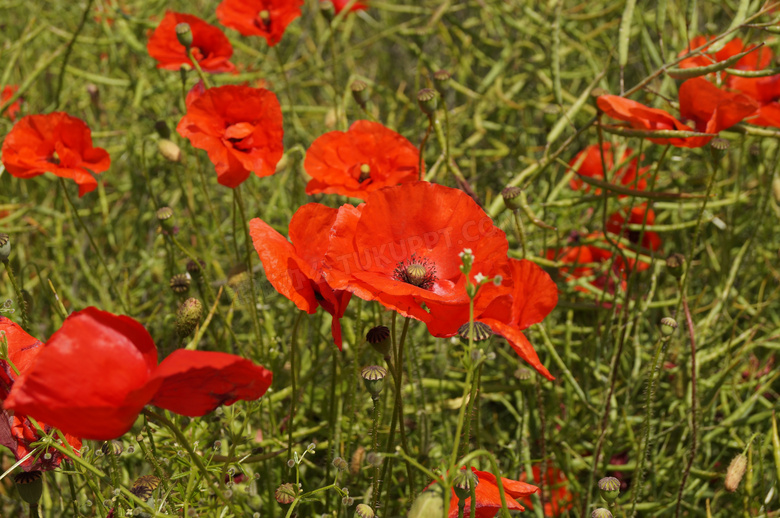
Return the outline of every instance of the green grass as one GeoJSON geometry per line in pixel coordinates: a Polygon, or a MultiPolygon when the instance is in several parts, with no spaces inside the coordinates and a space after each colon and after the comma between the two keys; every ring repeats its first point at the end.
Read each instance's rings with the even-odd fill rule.
{"type": "MultiPolygon", "coordinates": [[[[551,315],[526,333],[557,381],[514,375],[524,364],[500,338],[487,344],[470,449],[493,452],[503,476],[514,480],[540,462],[563,471],[574,504],[560,516],[587,516],[601,504],[595,482],[618,471],[629,484],[612,509],[614,516],[630,516],[634,500],[638,516],[675,516],[681,489],[680,516],[779,516],[780,441],[771,433],[779,396],[775,354],[780,345],[777,132],[760,135],[743,125],[720,135],[731,143],[723,158],[713,159],[709,149],[666,148],[640,139],[601,135],[594,125],[596,87],[615,94],[643,85],[631,98],[670,111],[680,83],[662,73],[695,34],[731,34],[778,49],[773,34],[731,23],[742,5],[750,23],[773,21],[772,14],[756,15],[764,2],[638,2],[630,20],[621,20],[626,2],[603,0],[596,2],[495,0],[398,2],[371,0],[369,11],[345,17],[332,29],[315,1],[309,0],[276,49],[227,29],[241,73],[209,76],[216,85],[263,80],[279,97],[285,116],[285,158],[276,176],[248,179],[241,187],[248,218],[260,217],[284,234],[296,208],[312,200],[336,207],[348,201],[336,195],[305,195],[304,152],[316,137],[367,116],[351,98],[350,83],[359,78],[370,85],[369,114],[419,145],[429,123],[415,102],[418,89],[433,86],[432,74],[443,67],[453,74],[436,114],[457,170],[510,240],[510,256],[520,257],[522,247],[499,193],[508,183],[523,187],[535,216],[556,229],[536,227],[522,210],[528,258],[542,264],[560,284],[560,303],[551,315]],[[582,293],[556,273],[560,265],[544,257],[546,248],[563,246],[573,230],[583,235],[603,229],[606,213],[645,201],[653,206],[663,245],[648,270],[634,274],[612,304],[598,304],[603,295],[582,293]],[[658,200],[588,194],[569,189],[566,162],[601,138],[636,149],[642,165],[658,169],[653,191],[701,196],[658,200]],[[732,457],[745,451],[750,469],[735,493],[725,492],[722,479],[732,457]],[[690,268],[683,286],[666,270],[665,257],[674,252],[683,253],[690,268]],[[673,315],[680,326],[668,342],[660,342],[659,320],[673,315]],[[656,387],[648,408],[646,391],[657,349],[656,387]],[[696,344],[696,397],[692,399],[691,340],[696,344]],[[685,324],[683,293],[694,327],[685,324]],[[643,474],[637,467],[647,448],[643,474]]],[[[195,420],[169,414],[212,474],[205,479],[182,444],[158,420],[141,420],[121,439],[125,451],[118,457],[97,454],[102,444],[86,440],[83,461],[46,474],[43,516],[105,516],[114,504],[124,511],[138,505],[116,490],[149,473],[162,479],[149,504],[162,516],[286,516],[272,494],[281,483],[300,481],[306,493],[329,487],[297,505],[298,516],[354,516],[338,488],[347,487],[355,503],[371,503],[371,403],[358,372],[363,366],[384,363],[362,338],[371,326],[404,324],[381,306],[353,298],[343,322],[346,342],[342,353],[331,344],[328,315],[303,316],[292,339],[298,311],[257,273],[262,344],[257,338],[242,271],[247,243],[231,190],[219,185],[207,156],[173,133],[185,157],[180,164],[168,162],[157,152],[156,122],[174,129],[184,112],[180,74],[157,69],[145,49],[147,35],[167,8],[195,14],[216,25],[215,2],[115,0],[128,14],[116,14],[105,0],[97,0],[74,41],[87,2],[0,1],[3,45],[0,54],[1,83],[25,85],[23,115],[65,110],[90,125],[95,143],[112,154],[112,168],[99,176],[99,189],[77,200],[72,182],[65,184],[116,280],[117,294],[53,175],[23,180],[0,174],[0,231],[12,236],[11,267],[30,300],[31,333],[44,340],[63,324],[54,292],[69,313],[91,305],[142,321],[164,355],[179,346],[173,326],[180,298],[168,288],[169,278],[184,271],[189,257],[157,231],[156,207],[172,206],[181,244],[206,264],[203,290],[191,289],[210,308],[220,287],[219,308],[197,347],[236,353],[262,363],[274,373],[273,389],[258,402],[240,402],[195,420]],[[230,470],[247,474],[247,481],[214,489],[230,470]],[[292,471],[288,466],[288,446],[301,458],[310,443],[317,445],[292,471]],[[340,472],[331,463],[339,455],[355,468],[340,472]],[[112,12],[114,21],[95,20],[97,6],[112,12]]],[[[410,456],[430,471],[447,468],[466,377],[460,342],[432,338],[421,323],[412,320],[407,338],[403,412],[410,456]]],[[[430,478],[415,468],[412,495],[405,462],[393,452],[378,517],[403,516],[430,478]]],[[[440,138],[433,131],[424,150],[428,179],[445,185],[464,187],[447,167],[440,138]]],[[[27,512],[7,474],[0,482],[0,515],[21,516],[27,512]]],[[[384,450],[390,428],[395,390],[388,382],[381,396],[380,448],[384,450]]],[[[10,299],[18,322],[19,302],[3,268],[0,298],[10,299]]],[[[0,117],[0,136],[10,131],[13,122],[0,117]]],[[[11,467],[14,457],[2,449],[3,467],[11,467]]],[[[528,515],[542,516],[537,497],[528,515]]],[[[186,77],[186,90],[196,81],[194,71],[186,77]]],[[[484,456],[475,464],[491,469],[484,456]]]]}

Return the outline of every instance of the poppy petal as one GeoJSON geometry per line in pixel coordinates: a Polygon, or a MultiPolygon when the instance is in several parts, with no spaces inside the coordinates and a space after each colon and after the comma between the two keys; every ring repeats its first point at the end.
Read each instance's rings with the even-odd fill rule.
{"type": "Polygon", "coordinates": [[[221,405],[230,405],[239,400],[256,400],[264,394],[272,383],[272,373],[264,368],[246,359],[226,353],[178,349],[162,361],[155,371],[149,385],[159,387],[149,403],[185,416],[202,416],[212,411],[221,405]]]}

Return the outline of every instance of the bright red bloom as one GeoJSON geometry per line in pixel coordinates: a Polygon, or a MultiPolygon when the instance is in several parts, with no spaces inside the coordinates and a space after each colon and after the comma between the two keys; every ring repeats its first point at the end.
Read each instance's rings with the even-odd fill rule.
{"type": "MultiPolygon", "coordinates": [[[[543,490],[545,495],[544,512],[544,517],[555,517],[560,516],[573,507],[573,497],[568,488],[568,480],[562,471],[552,466],[549,466],[543,481],[543,490]]],[[[533,465],[532,469],[534,481],[540,481],[541,471],[539,465],[533,465]]],[[[533,510],[533,506],[529,498],[522,502],[527,506],[528,510],[533,510]]],[[[520,477],[520,481],[525,481],[527,477],[524,471],[520,477]]]]}
{"type": "Polygon", "coordinates": [[[325,134],[316,139],[307,151],[303,169],[312,177],[305,190],[307,194],[324,193],[340,194],[365,200],[370,193],[381,188],[414,181],[419,178],[419,151],[414,145],[401,135],[376,122],[362,120],[353,123],[347,132],[333,131],[325,134]]]}
{"type": "Polygon", "coordinates": [[[379,190],[370,194],[366,203],[356,208],[346,205],[340,209],[331,233],[324,274],[332,288],[348,290],[366,300],[375,300],[401,314],[424,321],[434,336],[453,336],[468,317],[469,298],[466,293],[466,278],[460,269],[462,262],[459,254],[468,247],[474,257],[472,277],[479,273],[487,277],[503,276],[501,287],[489,284],[482,287],[475,302],[475,316],[505,338],[518,354],[549,379],[554,379],[541,364],[535,352],[521,330],[541,321],[557,303],[557,288],[547,274],[530,262],[507,259],[508,245],[505,235],[467,194],[459,190],[424,182],[415,182],[379,190]]]}
{"type": "MultiPolygon", "coordinates": [[[[715,53],[708,52],[709,44],[701,50],[702,54],[689,57],[680,62],[677,66],[681,68],[690,68],[707,66],[724,61],[738,54],[756,47],[756,45],[745,45],[740,38],[734,38],[715,53]]],[[[758,70],[766,68],[771,63],[772,57],[771,50],[765,46],[741,58],[731,68],[742,70],[758,70]]],[[[692,50],[702,46],[715,37],[699,35],[691,39],[689,47],[679,53],[678,57],[688,53],[692,50]]]]}
{"type": "Polygon", "coordinates": [[[156,347],[151,337],[141,324],[129,317],[114,315],[92,307],[68,316],[61,328],[52,335],[30,369],[18,378],[4,404],[4,408],[42,420],[64,431],[89,439],[106,440],[118,437],[128,431],[145,405],[151,404],[188,416],[203,416],[223,404],[229,405],[240,399],[253,400],[263,395],[271,384],[272,374],[264,368],[238,356],[222,353],[178,349],[158,365],[156,347]]]}
{"type": "MultiPolygon", "coordinates": [[[[625,161],[634,151],[629,148],[625,148],[618,164],[615,164],[614,155],[611,144],[606,141],[603,145],[603,156],[610,183],[638,190],[644,190],[646,186],[645,176],[650,167],[645,167],[638,170],[638,158],[633,158],[626,166],[625,161]],[[621,167],[615,171],[616,165],[621,167]]],[[[602,162],[602,154],[598,145],[594,144],[579,152],[569,163],[572,168],[582,159],[580,166],[575,170],[578,175],[585,176],[601,180],[604,178],[604,168],[602,162]]],[[[591,186],[574,176],[570,182],[570,187],[575,190],[580,188],[584,185],[586,192],[590,192],[591,186]]],[[[595,189],[596,194],[600,194],[601,189],[595,189]]]]}
{"type": "Polygon", "coordinates": [[[44,115],[32,115],[24,117],[16,123],[2,144],[2,160],[8,172],[13,176],[20,178],[31,178],[49,172],[61,177],[73,179],[79,186],[79,197],[97,188],[97,181],[91,173],[99,173],[107,170],[110,166],[110,157],[104,149],[93,147],[90,129],[84,122],[63,112],[55,112],[44,115]]]}
{"type": "MultiPolygon", "coordinates": [[[[697,77],[684,82],[679,89],[680,116],[694,122],[694,127],[686,125],[665,111],[645,106],[635,101],[614,95],[602,95],[597,100],[598,107],[609,117],[628,122],[632,128],[643,130],[672,130],[693,131],[714,134],[731,127],[757,111],[758,103],[743,94],[732,93],[718,88],[701,77],[697,77]]],[[[693,148],[706,145],[714,137],[708,136],[679,138],[648,138],[654,143],[693,148]]]]}
{"type": "MultiPolygon", "coordinates": [[[[478,483],[475,488],[476,511],[475,518],[494,518],[502,506],[496,476],[489,472],[478,471],[472,467],[472,471],[477,475],[478,483]]],[[[538,491],[538,487],[525,482],[512,480],[502,477],[501,479],[505,494],[508,509],[523,511],[524,507],[518,503],[516,499],[528,497],[538,491]]],[[[457,518],[459,500],[453,489],[447,518],[457,518]]],[[[465,511],[464,516],[470,516],[471,496],[465,500],[465,511]]]]}
{"type": "Polygon", "coordinates": [[[187,14],[167,11],[163,19],[150,37],[147,45],[147,49],[151,57],[158,61],[157,67],[169,70],[179,70],[184,65],[194,66],[188,55],[187,50],[178,40],[175,27],[180,23],[185,23],[189,24],[193,40],[191,47],[194,57],[203,71],[208,72],[233,72],[236,68],[229,60],[233,53],[232,45],[221,30],[195,16],[187,14]]]}
{"type": "MultiPolygon", "coordinates": [[[[606,228],[608,232],[625,237],[633,243],[639,245],[647,251],[654,251],[659,249],[661,245],[661,238],[657,233],[646,230],[642,236],[642,242],[639,242],[640,230],[631,230],[624,228],[626,223],[640,225],[644,222],[648,226],[653,226],[655,219],[655,212],[651,209],[647,209],[647,203],[642,204],[631,208],[630,214],[627,223],[625,218],[627,210],[618,211],[612,214],[608,217],[606,228]]],[[[645,269],[650,266],[645,263],[640,262],[640,270],[645,269]]]]}
{"type": "MultiPolygon", "coordinates": [[[[0,334],[5,336],[10,363],[0,359],[0,401],[5,401],[17,377],[14,367],[22,374],[28,371],[38,355],[43,350],[42,343],[28,334],[19,325],[0,315],[0,334]]],[[[41,439],[41,434],[26,415],[14,415],[3,409],[0,418],[0,444],[9,448],[18,461],[36,449],[31,444],[41,439]]],[[[59,466],[63,456],[52,447],[44,451],[39,449],[37,454],[31,457],[21,464],[23,471],[52,470],[59,466]],[[47,460],[44,456],[45,452],[51,454],[51,458],[47,460]]],[[[81,446],[81,439],[66,434],[65,439],[77,451],[81,446]]],[[[38,424],[48,435],[53,428],[40,420],[38,424]]],[[[0,344],[4,340],[0,335],[0,344]]]]}
{"type": "Polygon", "coordinates": [[[304,0],[223,0],[216,9],[217,17],[222,24],[236,30],[245,36],[261,36],[265,38],[269,46],[274,46],[280,41],[288,25],[295,19],[301,16],[301,8],[304,0]]]}
{"type": "MultiPolygon", "coordinates": [[[[340,13],[347,5],[349,2],[349,0],[319,0],[322,2],[330,1],[333,4],[336,14],[340,13]]],[[[364,10],[368,9],[368,5],[360,1],[356,1],[351,7],[350,12],[356,12],[354,11],[364,10]]]]}
{"type": "MultiPolygon", "coordinates": [[[[6,108],[4,113],[11,121],[15,121],[21,109],[21,99],[18,99],[6,108]]],[[[8,85],[3,88],[2,92],[0,92],[0,104],[3,104],[9,100],[18,90],[18,85],[8,85]]]]}
{"type": "MultiPolygon", "coordinates": [[[[618,265],[623,263],[618,258],[613,261],[613,252],[607,249],[610,245],[605,239],[603,233],[598,232],[588,235],[585,239],[586,243],[580,244],[579,236],[571,237],[572,244],[560,249],[547,249],[546,257],[572,266],[560,266],[559,271],[568,282],[573,280],[585,277],[593,277],[588,283],[598,289],[610,293],[614,293],[619,284],[621,289],[626,289],[625,272],[618,265]],[[608,271],[607,266],[611,263],[613,275],[608,271]]],[[[584,293],[591,292],[585,287],[576,285],[575,289],[584,293]]]]}
{"type": "Polygon", "coordinates": [[[427,322],[430,314],[422,307],[432,302],[468,303],[465,287],[466,280],[459,268],[462,263],[458,255],[464,248],[471,248],[476,258],[474,272],[491,273],[497,263],[506,264],[508,247],[505,235],[470,197],[459,190],[425,182],[416,182],[378,190],[369,195],[367,203],[356,208],[346,205],[340,209],[333,229],[325,262],[325,275],[330,285],[336,289],[345,289],[366,300],[375,300],[400,313],[427,322]]]}
{"type": "Polygon", "coordinates": [[[352,293],[342,290],[335,290],[324,280],[322,266],[329,241],[329,232],[335,222],[338,211],[313,202],[301,207],[291,219],[289,227],[289,236],[292,243],[259,218],[251,219],[249,226],[254,246],[263,264],[267,278],[277,291],[295,303],[298,308],[310,314],[314,313],[318,306],[322,306],[332,317],[332,333],[334,341],[341,351],[342,339],[340,322],[352,293]]]}
{"type": "Polygon", "coordinates": [[[227,85],[208,89],[199,95],[193,91],[187,97],[187,112],[177,126],[178,133],[189,140],[194,147],[205,150],[216,169],[219,184],[235,188],[249,177],[250,171],[262,178],[275,173],[277,164],[283,155],[283,128],[281,107],[275,94],[265,89],[246,86],[227,85]]]}

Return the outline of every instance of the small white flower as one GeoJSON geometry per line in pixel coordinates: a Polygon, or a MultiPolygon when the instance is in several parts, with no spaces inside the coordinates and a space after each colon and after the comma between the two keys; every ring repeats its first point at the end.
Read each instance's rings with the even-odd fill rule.
{"type": "Polygon", "coordinates": [[[480,272],[481,273],[477,273],[474,278],[476,284],[482,284],[483,281],[487,279],[487,277],[480,272]]]}

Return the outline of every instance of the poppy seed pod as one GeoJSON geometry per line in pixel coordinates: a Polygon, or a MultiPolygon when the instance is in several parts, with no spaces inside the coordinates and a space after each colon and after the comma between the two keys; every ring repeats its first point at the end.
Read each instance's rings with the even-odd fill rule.
{"type": "Polygon", "coordinates": [[[163,157],[167,160],[171,162],[180,162],[182,157],[182,152],[178,145],[172,141],[167,139],[160,139],[158,142],[158,150],[163,157]]]}
{"type": "Polygon", "coordinates": [[[367,83],[361,80],[355,80],[350,85],[350,89],[355,102],[364,109],[368,100],[369,92],[367,83]]]}
{"type": "Polygon", "coordinates": [[[502,190],[501,194],[504,200],[505,206],[511,210],[515,211],[521,208],[521,196],[522,190],[518,187],[513,186],[509,186],[502,190]]]}
{"type": "Polygon", "coordinates": [[[36,470],[34,471],[24,472],[17,474],[14,478],[15,483],[21,497],[24,501],[31,505],[37,505],[42,495],[43,486],[42,479],[42,472],[36,470]]]}
{"type": "Polygon", "coordinates": [[[11,251],[10,236],[4,233],[0,233],[0,261],[7,262],[9,256],[11,251]]]}
{"type": "Polygon", "coordinates": [[[384,383],[384,379],[387,374],[387,370],[380,366],[367,366],[361,371],[361,375],[364,381],[365,387],[372,396],[373,399],[377,399],[383,388],[384,383]]]}
{"type": "Polygon", "coordinates": [[[390,329],[386,326],[379,325],[369,330],[366,336],[367,341],[377,352],[383,356],[388,355],[391,347],[390,338],[390,329]]]}
{"type": "Polygon", "coordinates": [[[173,214],[174,216],[173,210],[169,207],[162,207],[156,211],[156,216],[164,230],[169,231],[173,229],[174,225],[173,214]]]}
{"type": "Polygon", "coordinates": [[[680,279],[682,277],[685,263],[685,258],[682,254],[678,253],[674,253],[668,257],[666,261],[666,265],[668,270],[676,279],[680,279]]]}
{"type": "Polygon", "coordinates": [[[189,274],[178,274],[173,276],[170,280],[170,286],[173,291],[178,294],[186,293],[189,289],[191,281],[189,274]]]}
{"type": "Polygon", "coordinates": [[[665,317],[661,319],[659,324],[661,332],[663,336],[668,337],[672,335],[678,327],[678,324],[676,320],[670,317],[665,317]]]}
{"type": "Polygon", "coordinates": [[[375,514],[372,508],[365,504],[358,504],[355,510],[355,516],[362,518],[374,518],[375,514]]]}
{"type": "Polygon", "coordinates": [[[591,518],[613,518],[613,517],[612,513],[608,510],[604,508],[598,508],[593,511],[591,515],[591,518]]]}
{"type": "Polygon", "coordinates": [[[176,318],[176,331],[179,337],[183,338],[191,335],[201,320],[203,309],[202,304],[197,298],[188,298],[179,308],[176,318]]]}
{"type": "Polygon", "coordinates": [[[614,477],[604,477],[598,481],[598,486],[601,498],[608,503],[614,502],[619,495],[620,491],[620,483],[618,479],[614,477]]]}
{"type": "Polygon", "coordinates": [[[194,275],[201,272],[205,267],[205,261],[198,259],[197,261],[193,260],[188,261],[186,265],[186,269],[189,274],[194,275]]]}
{"type": "Polygon", "coordinates": [[[435,89],[442,95],[446,92],[448,84],[451,78],[451,74],[446,70],[437,70],[433,75],[435,89]]]}
{"type": "Polygon", "coordinates": [[[437,106],[437,94],[436,90],[428,88],[418,91],[417,97],[418,105],[423,112],[430,117],[435,113],[437,106]]]}
{"type": "Polygon", "coordinates": [[[724,485],[725,489],[730,492],[736,492],[740,482],[746,471],[747,465],[747,457],[743,454],[739,454],[733,458],[727,470],[724,485]]]}
{"type": "Polygon", "coordinates": [[[479,482],[477,475],[472,470],[462,470],[455,476],[454,480],[453,489],[456,495],[460,500],[464,500],[470,497],[472,488],[475,488],[479,482]]]}
{"type": "MultiPolygon", "coordinates": [[[[474,343],[485,341],[493,335],[493,332],[488,325],[481,322],[473,322],[473,329],[472,334],[474,343]]],[[[469,339],[469,331],[470,323],[466,321],[458,330],[458,335],[464,343],[468,343],[469,339]]]]}
{"type": "Polygon", "coordinates": [[[104,443],[101,447],[101,452],[105,455],[113,454],[119,456],[123,451],[123,446],[121,441],[115,440],[111,440],[113,441],[108,441],[104,443]]]}
{"type": "Polygon", "coordinates": [[[190,25],[185,22],[181,22],[183,23],[178,23],[175,27],[176,36],[180,44],[183,45],[189,52],[189,50],[193,43],[193,36],[190,25]]]}

